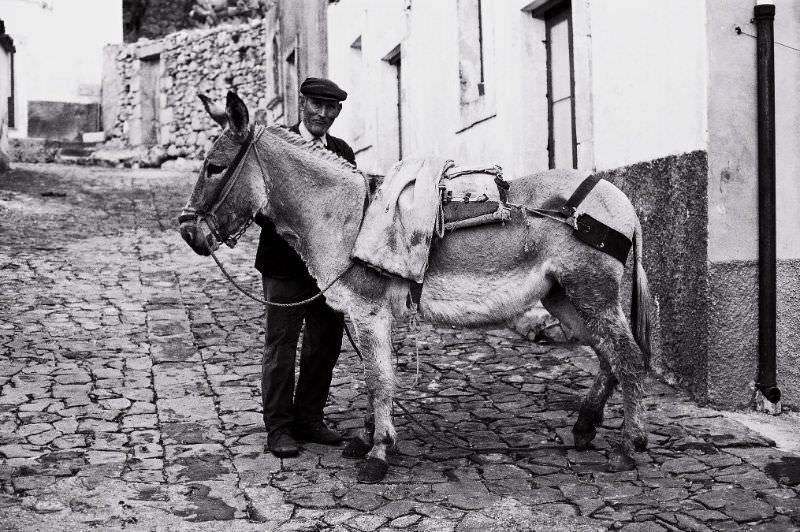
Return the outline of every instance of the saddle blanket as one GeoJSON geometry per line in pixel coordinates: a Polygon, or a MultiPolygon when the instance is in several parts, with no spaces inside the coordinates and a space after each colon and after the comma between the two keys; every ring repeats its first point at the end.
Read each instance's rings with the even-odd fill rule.
{"type": "Polygon", "coordinates": [[[379,271],[421,283],[427,268],[430,247],[440,207],[439,182],[448,160],[436,157],[401,160],[391,168],[366,211],[351,257],[379,271]]]}

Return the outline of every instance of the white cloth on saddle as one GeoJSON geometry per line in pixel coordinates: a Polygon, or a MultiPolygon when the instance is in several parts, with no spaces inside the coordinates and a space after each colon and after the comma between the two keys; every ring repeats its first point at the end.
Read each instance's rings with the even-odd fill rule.
{"type": "Polygon", "coordinates": [[[438,184],[447,159],[434,157],[402,160],[393,166],[374,196],[367,210],[351,256],[380,271],[417,282],[422,282],[427,267],[430,248],[440,202],[438,184]]]}

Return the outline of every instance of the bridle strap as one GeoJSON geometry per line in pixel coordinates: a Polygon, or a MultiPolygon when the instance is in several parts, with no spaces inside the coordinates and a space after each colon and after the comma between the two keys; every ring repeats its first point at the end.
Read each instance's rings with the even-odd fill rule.
{"type": "Polygon", "coordinates": [[[241,173],[242,164],[250,150],[260,137],[265,128],[260,125],[257,134],[255,131],[255,126],[251,126],[248,135],[231,164],[227,169],[223,177],[225,184],[213,206],[205,213],[197,213],[200,214],[213,214],[220,206],[232,189],[241,173]]]}
{"type": "MultiPolygon", "coordinates": [[[[254,147],[267,127],[251,125],[247,136],[236,155],[223,176],[224,185],[213,205],[206,211],[186,212],[179,217],[179,222],[194,220],[201,218],[205,222],[211,233],[219,241],[227,244],[232,247],[250,224],[252,219],[233,235],[222,235],[218,226],[215,213],[226,199],[240,176],[243,164],[251,149],[258,150],[254,147]]],[[[259,166],[262,172],[262,179],[267,183],[267,175],[260,159],[257,154],[259,166]]]]}

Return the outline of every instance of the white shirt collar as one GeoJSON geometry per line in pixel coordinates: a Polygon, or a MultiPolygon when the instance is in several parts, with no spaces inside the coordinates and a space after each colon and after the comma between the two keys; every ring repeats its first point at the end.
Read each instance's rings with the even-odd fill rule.
{"type": "Polygon", "coordinates": [[[323,146],[327,147],[328,141],[327,137],[327,133],[321,137],[316,137],[308,130],[303,121],[301,121],[299,125],[299,132],[302,138],[309,142],[313,142],[316,140],[320,140],[323,146]]]}

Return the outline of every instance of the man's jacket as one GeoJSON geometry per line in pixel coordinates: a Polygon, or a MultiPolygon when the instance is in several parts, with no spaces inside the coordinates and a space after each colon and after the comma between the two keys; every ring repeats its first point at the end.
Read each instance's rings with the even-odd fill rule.
{"type": "MultiPolygon", "coordinates": [[[[255,266],[257,270],[267,277],[278,278],[310,277],[306,266],[295,250],[276,232],[274,224],[267,218],[259,214],[255,218],[255,222],[262,227],[257,251],[255,266]]],[[[350,146],[343,140],[327,134],[327,149],[335,153],[355,165],[355,155],[350,146]]],[[[288,129],[299,134],[299,123],[288,129]]]]}

